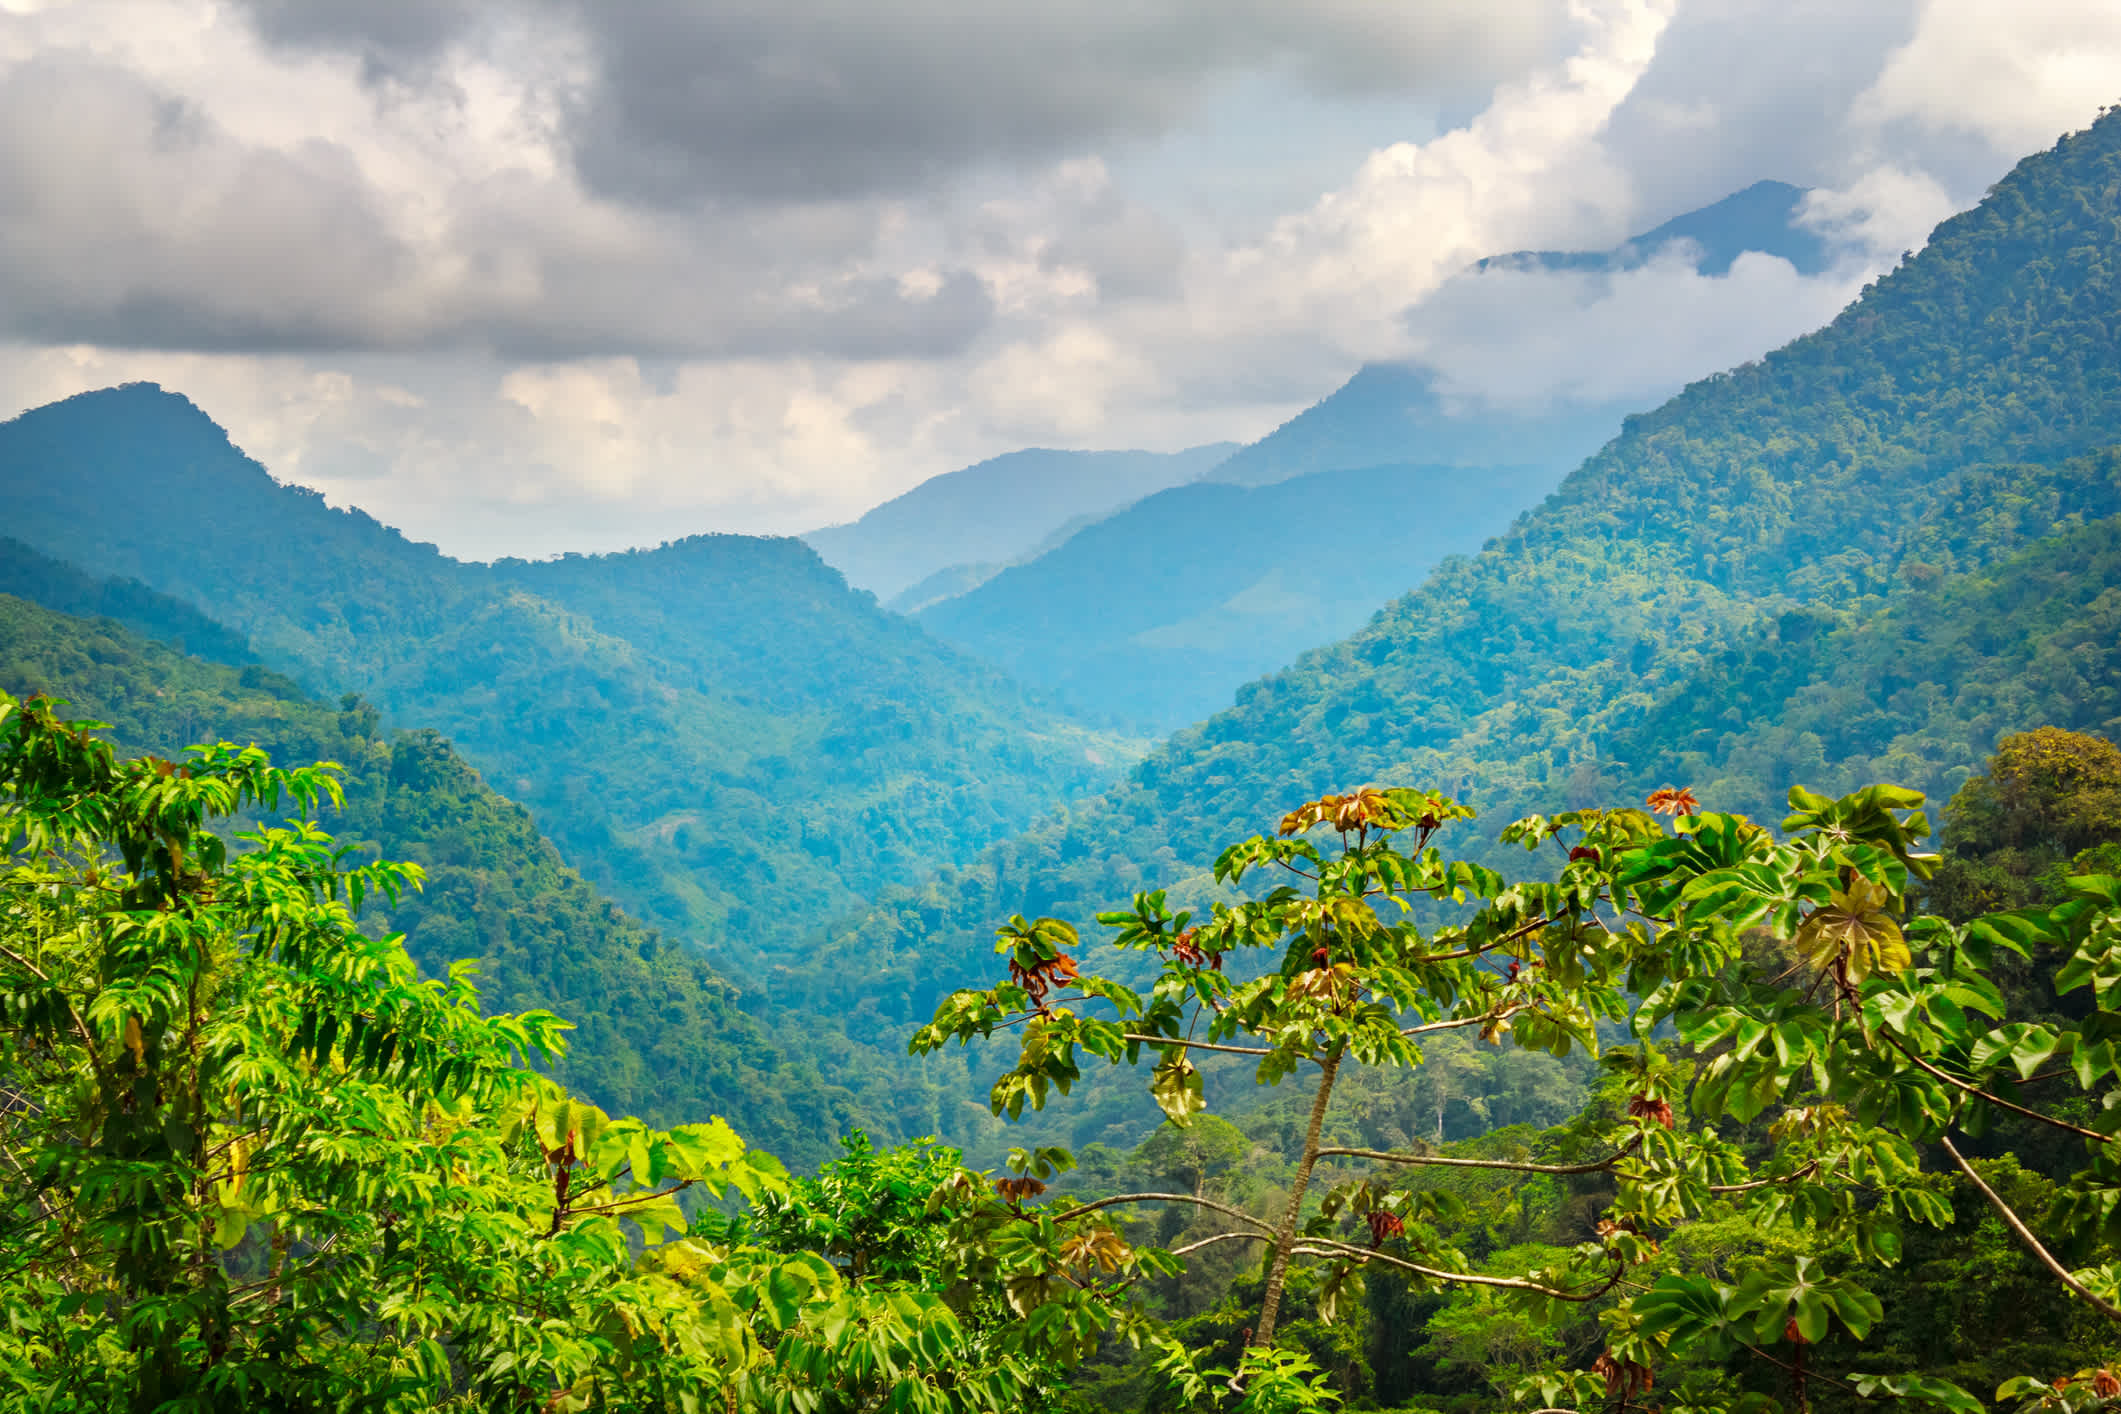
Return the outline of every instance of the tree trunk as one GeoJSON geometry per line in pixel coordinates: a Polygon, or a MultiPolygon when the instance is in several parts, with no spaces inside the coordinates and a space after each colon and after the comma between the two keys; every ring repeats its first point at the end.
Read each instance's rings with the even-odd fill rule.
{"type": "Polygon", "coordinates": [[[1323,1121],[1344,1048],[1345,1042],[1336,1045],[1321,1062],[1321,1076],[1310,1114],[1305,1144],[1276,1241],[1263,1299],[1261,1317],[1252,1343],[1262,1348],[1271,1345],[1282,1291],[1298,1228],[1304,1196],[1318,1155],[1323,1121]]]}

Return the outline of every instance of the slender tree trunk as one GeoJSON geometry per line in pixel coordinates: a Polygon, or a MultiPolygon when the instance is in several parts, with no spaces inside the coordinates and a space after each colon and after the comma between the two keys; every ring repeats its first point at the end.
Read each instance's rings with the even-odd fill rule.
{"type": "Polygon", "coordinates": [[[1304,1148],[1296,1171],[1291,1192],[1277,1236],[1264,1294],[1261,1315],[1252,1344],[1262,1347],[1270,1346],[1276,1323],[1281,1295],[1298,1228],[1304,1196],[1318,1155],[1323,1121],[1346,1043],[1336,1044],[1321,1062],[1321,1076],[1310,1114],[1304,1148]]]}

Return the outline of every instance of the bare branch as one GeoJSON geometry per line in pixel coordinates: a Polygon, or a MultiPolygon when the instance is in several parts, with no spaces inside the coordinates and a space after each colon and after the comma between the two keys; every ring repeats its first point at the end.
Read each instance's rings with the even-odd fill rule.
{"type": "Polygon", "coordinates": [[[1226,1232],[1212,1235],[1172,1250],[1171,1255],[1175,1257],[1183,1256],[1217,1243],[1228,1241],[1270,1241],[1271,1234],[1264,1232],[1226,1232]]]}
{"type": "Polygon", "coordinates": [[[2039,1112],[2004,1099],[1958,1078],[1930,1063],[1889,1033],[1881,1030],[1879,1034],[1923,1071],[1970,1095],[2036,1121],[2106,1144],[2115,1143],[2114,1137],[2039,1112]]]}
{"type": "Polygon", "coordinates": [[[1967,1178],[1983,1195],[1998,1215],[2032,1254],[2060,1280],[2065,1287],[2111,1319],[2121,1321],[2121,1310],[2098,1297],[2074,1277],[2040,1242],[2020,1218],[1981,1177],[1953,1145],[1946,1134],[1938,1140],[1967,1178]]]}
{"type": "Polygon", "coordinates": [[[1820,1161],[1813,1160],[1789,1175],[1760,1179],[1738,1184],[1709,1186],[1708,1191],[1714,1194],[1730,1194],[1751,1191],[1766,1187],[1801,1181],[1814,1175],[1820,1167],[1820,1161]]]}
{"type": "Polygon", "coordinates": [[[1232,1054],[1264,1056],[1274,1053],[1271,1048],[1243,1047],[1201,1042],[1175,1037],[1137,1033],[1123,1033],[1123,1040],[1159,1046],[1175,1046],[1191,1049],[1232,1054]]]}
{"type": "Polygon", "coordinates": [[[1400,1034],[1409,1037],[1485,1024],[1506,1019],[1528,1009],[1528,1004],[1519,1004],[1497,1012],[1487,1012],[1475,1016],[1446,1021],[1429,1023],[1421,1026],[1403,1029],[1400,1034]]]}
{"type": "Polygon", "coordinates": [[[1556,920],[1549,918],[1540,918],[1507,934],[1480,945],[1451,952],[1426,956],[1416,960],[1422,963],[1429,963],[1475,957],[1495,950],[1552,925],[1556,920]]]}
{"type": "Polygon", "coordinates": [[[1561,1175],[1578,1175],[1610,1170],[1616,1163],[1634,1153],[1641,1146],[1638,1140],[1603,1159],[1578,1165],[1552,1165],[1515,1161],[1459,1158],[1406,1154],[1357,1148],[1321,1148],[1318,1157],[1341,1156],[1416,1166],[1436,1166],[1561,1175]]]}
{"type": "Polygon", "coordinates": [[[1054,1222],[1065,1222],[1094,1211],[1117,1205],[1147,1202],[1176,1202],[1201,1207],[1253,1225],[1270,1235],[1273,1230],[1269,1224],[1237,1208],[1190,1194],[1147,1192],[1112,1196],[1083,1204],[1054,1216],[1054,1222]]]}
{"type": "Polygon", "coordinates": [[[1377,1262],[1434,1280],[1528,1291],[1571,1303],[1588,1302],[1604,1295],[1617,1285],[1625,1268],[1617,1268],[1610,1279],[1589,1291],[1567,1292],[1522,1278],[1445,1271],[1425,1266],[1381,1251],[1313,1236],[1297,1247],[1296,1252],[1303,1255],[1351,1257],[1367,1262],[1377,1262]]]}

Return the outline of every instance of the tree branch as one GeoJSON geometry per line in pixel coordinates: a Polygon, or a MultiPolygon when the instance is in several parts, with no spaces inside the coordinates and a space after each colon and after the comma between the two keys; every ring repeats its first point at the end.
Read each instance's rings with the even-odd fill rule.
{"type": "Polygon", "coordinates": [[[1147,1192],[1112,1196],[1083,1204],[1053,1217],[1055,1222],[1065,1222],[1094,1211],[1115,1205],[1146,1202],[1176,1202],[1201,1207],[1256,1226],[1269,1235],[1274,1230],[1268,1223],[1236,1208],[1193,1195],[1178,1193],[1147,1192]]]}
{"type": "Polygon", "coordinates": [[[1526,1009],[1524,1005],[1511,1007],[1498,1013],[1492,1012],[1455,1020],[1430,1023],[1417,1027],[1402,1029],[1400,1035],[1408,1037],[1484,1024],[1497,1020],[1506,1019],[1526,1009]]]}
{"type": "Polygon", "coordinates": [[[1265,1232],[1226,1232],[1212,1235],[1172,1250],[1171,1255],[1175,1257],[1186,1255],[1214,1244],[1226,1241],[1268,1241],[1272,1234],[1265,1232]]]}
{"type": "Polygon", "coordinates": [[[2121,1310],[2101,1299],[2082,1284],[2045,1248],[2020,1218],[1981,1177],[1953,1145],[1947,1135],[1940,1135],[1939,1142],[1967,1178],[1982,1194],[2023,1245],[2071,1291],[2110,1319],[2121,1321],[2121,1310]]]}
{"type": "Polygon", "coordinates": [[[1434,1280],[1529,1291],[1567,1302],[1582,1303],[1597,1299],[1617,1286],[1626,1268],[1616,1268],[1614,1275],[1595,1289],[1578,1293],[1565,1292],[1524,1278],[1487,1276],[1482,1274],[1452,1272],[1428,1267],[1381,1251],[1323,1238],[1311,1237],[1295,1249],[1300,1255],[1341,1256],[1382,1263],[1434,1280]]]}
{"type": "Polygon", "coordinates": [[[1271,1048],[1243,1047],[1201,1042],[1175,1037],[1137,1033],[1123,1033],[1123,1040],[1159,1046],[1173,1046],[1214,1052],[1245,1055],[1264,1056],[1274,1053],[1271,1048]]]}
{"type": "Polygon", "coordinates": [[[4,944],[0,944],[0,953],[27,970],[40,981],[60,992],[78,1035],[85,1047],[90,1063],[100,1076],[106,1075],[106,1067],[99,1053],[92,1033],[70,997],[65,996],[63,989],[59,989],[49,976],[27,958],[4,944]]]}
{"type": "Polygon", "coordinates": [[[1342,1156],[1417,1166],[1437,1166],[1562,1175],[1577,1175],[1606,1171],[1620,1160],[1635,1152],[1641,1146],[1639,1140],[1599,1161],[1575,1165],[1552,1165],[1513,1161],[1456,1158],[1405,1154],[1357,1148],[1320,1148],[1317,1157],[1342,1156]]]}
{"type": "Polygon", "coordinates": [[[1923,1071],[1968,1094],[2039,1122],[2108,1144],[2115,1142],[2113,1137],[2039,1112],[2011,1102],[1955,1077],[1924,1059],[1891,1034],[1880,1029],[1879,1034],[1923,1071]]]}
{"type": "Polygon", "coordinates": [[[1451,960],[1458,960],[1481,955],[1499,948],[1552,925],[1556,920],[1549,918],[1541,918],[1489,942],[1451,952],[1426,956],[1418,959],[1418,963],[1430,963],[1451,960]]]}
{"type": "Polygon", "coordinates": [[[1806,1164],[1797,1171],[1785,1176],[1760,1179],[1738,1184],[1726,1185],[1710,1185],[1708,1191],[1714,1194],[1730,1194],[1751,1191],[1765,1187],[1800,1181],[1816,1173],[1821,1161],[1815,1160],[1806,1164]]]}

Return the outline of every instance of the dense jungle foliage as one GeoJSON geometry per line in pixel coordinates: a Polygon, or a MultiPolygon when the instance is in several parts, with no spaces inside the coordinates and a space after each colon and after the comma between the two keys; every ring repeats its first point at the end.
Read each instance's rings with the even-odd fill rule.
{"type": "Polygon", "coordinates": [[[1008,978],[949,998],[913,1042],[921,1050],[1004,1031],[1018,1054],[990,1096],[998,1113],[1061,1102],[1085,1066],[1138,1067],[1168,1121],[1133,1151],[1018,1150],[997,1179],[929,1141],[880,1152],[856,1132],[837,1160],[798,1180],[713,1117],[661,1129],[587,1105],[525,1065],[562,1054],[564,1025],[546,1011],[488,1015],[463,968],[423,982],[399,940],[359,928],[365,898],[419,888],[417,865],[360,864],[305,819],[340,791],[330,768],[278,769],[254,747],[126,759],[36,701],[0,696],[0,1077],[0,1149],[21,1178],[0,1201],[0,1379],[15,1402],[43,1409],[1163,1410],[1490,1409],[1844,1410],[1875,1402],[2061,1413],[2121,1404],[2121,879],[2080,870],[2121,857],[2121,750],[2058,730],[2017,737],[1955,799],[1940,861],[1914,793],[1874,786],[1834,801],[1796,789],[1780,835],[1666,789],[1641,808],[1521,819],[1501,833],[1527,859],[1516,880],[1443,852],[1474,812],[1435,792],[1368,789],[1314,801],[1222,854],[1217,873],[1250,897],[1195,920],[1150,891],[1101,919],[1116,953],[1156,969],[1147,990],[1093,972],[1085,943],[1061,921],[1013,919],[999,933],[1008,978]],[[1223,1121],[1197,1057],[1235,1062],[1293,1103],[1223,1121]],[[1984,909],[1999,890],[2023,908],[1916,917],[1923,897],[1984,909]],[[1453,1099],[1479,1101],[1473,1138],[1449,1140],[1453,1099]],[[1452,906],[1453,921],[1424,928],[1400,904],[1452,906]],[[279,820],[228,841],[213,825],[279,820]]]}
{"type": "Polygon", "coordinates": [[[370,909],[406,935],[407,951],[429,977],[442,977],[458,959],[475,960],[484,1000],[506,1011],[555,1010],[579,1028],[553,1075],[597,1103],[665,1124],[693,1114],[720,1113],[790,1160],[814,1161],[830,1152],[834,1136],[857,1119],[853,1096],[782,1052],[700,954],[637,924],[564,863],[522,808],[500,797],[432,730],[385,731],[374,709],[351,697],[334,706],[313,701],[288,680],[256,665],[241,669],[200,662],[104,620],[75,619],[0,593],[0,690],[66,698],[67,713],[113,725],[111,738],[124,754],[173,756],[200,734],[259,746],[278,759],[338,762],[343,796],[320,816],[349,849],[420,866],[426,887],[370,909]]]}
{"type": "Polygon", "coordinates": [[[646,552],[489,566],[459,563],[303,488],[276,483],[186,399],[143,384],[73,397],[0,424],[0,506],[9,535],[92,576],[126,577],[189,604],[245,638],[256,658],[325,698],[358,691],[396,723],[438,729],[510,797],[528,806],[586,876],[651,924],[713,948],[726,970],[746,971],[780,943],[871,896],[878,880],[917,878],[1027,824],[1053,803],[1103,784],[1134,756],[1128,743],[1089,732],[857,592],[797,540],[701,535],[646,552]],[[125,506],[124,516],[82,516],[82,504],[125,506]]]}
{"type": "Polygon", "coordinates": [[[2096,526],[2120,512],[2121,393],[2121,111],[2017,168],[1824,329],[1645,414],[1478,556],[1448,563],[1357,634],[1241,691],[1237,706],[1172,738],[1100,798],[1071,807],[963,869],[899,892],[829,930],[808,977],[776,985],[778,997],[814,997],[827,978],[862,977],[882,1030],[919,1022],[944,992],[973,979],[987,920],[1023,911],[1087,923],[1095,909],[1155,878],[1204,901],[1213,847],[1320,779],[1434,781],[1494,815],[1558,810],[1691,779],[1710,808],[1761,811],[1792,778],[1840,790],[1870,773],[1946,795],[2006,732],[2045,723],[2096,730],[2113,720],[2110,582],[2096,526]],[[1893,637],[1913,625],[1937,638],[1935,661],[1893,637]],[[1939,609],[2005,609],[2001,624],[1939,609]],[[1791,656],[1781,646],[1809,634],[1817,643],[1791,656]]]}

